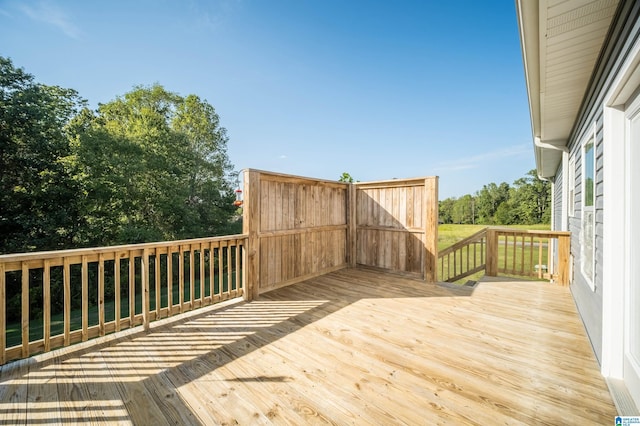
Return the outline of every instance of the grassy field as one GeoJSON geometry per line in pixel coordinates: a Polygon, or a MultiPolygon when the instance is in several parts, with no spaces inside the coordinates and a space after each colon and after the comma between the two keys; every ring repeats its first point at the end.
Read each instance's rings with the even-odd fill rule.
{"type": "MultiPolygon", "coordinates": [[[[489,225],[469,225],[447,224],[443,224],[438,226],[438,250],[441,250],[454,244],[488,226],[489,225]]],[[[515,225],[501,226],[501,227],[530,230],[549,230],[551,225],[545,224],[540,224],[538,225],[515,225]]]]}

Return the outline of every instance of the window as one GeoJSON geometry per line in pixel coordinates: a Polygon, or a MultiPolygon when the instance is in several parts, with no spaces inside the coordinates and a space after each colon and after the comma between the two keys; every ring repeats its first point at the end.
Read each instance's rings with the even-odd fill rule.
{"type": "Polygon", "coordinates": [[[591,288],[595,290],[594,281],[595,222],[594,199],[595,201],[595,150],[594,145],[595,137],[591,137],[584,144],[582,148],[582,218],[581,241],[581,258],[582,272],[591,288]]]}
{"type": "Polygon", "coordinates": [[[575,159],[572,158],[569,162],[568,173],[568,205],[567,211],[569,217],[575,217],[575,185],[576,187],[575,178],[575,159]]]}

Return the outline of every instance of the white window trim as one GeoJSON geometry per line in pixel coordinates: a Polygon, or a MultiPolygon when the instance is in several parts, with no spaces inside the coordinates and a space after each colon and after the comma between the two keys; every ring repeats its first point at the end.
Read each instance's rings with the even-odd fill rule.
{"type": "Polygon", "coordinates": [[[603,199],[603,279],[603,309],[602,358],[601,371],[604,377],[623,379],[624,351],[624,311],[621,306],[625,299],[625,288],[628,284],[629,276],[628,242],[620,244],[620,237],[626,234],[627,212],[627,190],[626,175],[627,161],[625,135],[626,120],[625,115],[625,105],[640,86],[640,38],[634,44],[605,97],[603,133],[603,191],[606,195],[603,199]]]}
{"type": "Polygon", "coordinates": [[[575,170],[576,166],[575,161],[575,157],[571,156],[569,161],[568,170],[568,207],[567,209],[569,217],[575,217],[575,170]]]}
{"type": "Polygon", "coordinates": [[[580,258],[581,262],[581,272],[592,291],[595,291],[595,260],[596,238],[595,228],[596,182],[596,124],[594,123],[590,132],[588,132],[581,145],[581,225],[581,254],[580,258]],[[593,206],[585,206],[586,194],[586,176],[585,147],[592,142],[593,148],[593,206]],[[591,219],[592,240],[591,267],[591,276],[585,272],[584,267],[586,264],[584,233],[585,219],[585,213],[587,210],[592,212],[591,219]]]}

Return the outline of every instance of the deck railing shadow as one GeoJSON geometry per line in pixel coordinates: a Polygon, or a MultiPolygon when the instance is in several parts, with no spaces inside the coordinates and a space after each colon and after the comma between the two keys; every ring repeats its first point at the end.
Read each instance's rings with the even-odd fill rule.
{"type": "MultiPolygon", "coordinates": [[[[83,422],[105,421],[114,422],[129,420],[135,424],[200,423],[191,405],[182,400],[180,387],[210,375],[212,380],[239,381],[288,381],[287,377],[260,374],[229,378],[216,377],[215,370],[238,358],[249,354],[363,299],[377,298],[438,297],[469,297],[474,289],[444,287],[393,274],[384,275],[386,285],[380,286],[381,273],[365,269],[345,269],[269,293],[250,302],[238,301],[227,306],[206,308],[189,314],[189,318],[166,319],[166,323],[153,323],[148,332],[131,330],[118,337],[106,336],[103,342],[84,347],[69,347],[5,365],[0,376],[0,402],[10,396],[14,407],[18,401],[29,412],[29,424],[46,424],[55,419],[83,422]],[[137,405],[142,399],[149,405],[145,410],[137,405]],[[146,413],[145,418],[135,418],[136,413],[146,413]]],[[[0,424],[12,424],[15,417],[24,414],[14,408],[5,409],[0,403],[0,424]]]]}

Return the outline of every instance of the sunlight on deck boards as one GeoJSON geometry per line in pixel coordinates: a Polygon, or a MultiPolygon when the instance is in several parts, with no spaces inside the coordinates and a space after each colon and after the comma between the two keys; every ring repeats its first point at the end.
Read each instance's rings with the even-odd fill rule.
{"type": "Polygon", "coordinates": [[[67,348],[3,366],[0,371],[0,424],[87,422],[131,424],[480,424],[611,424],[616,413],[568,289],[546,283],[500,280],[481,282],[476,288],[443,286],[362,269],[345,269],[265,294],[251,304],[242,302],[217,309],[207,308],[178,321],[152,328],[149,333],[130,333],[106,343],[67,348]]]}

